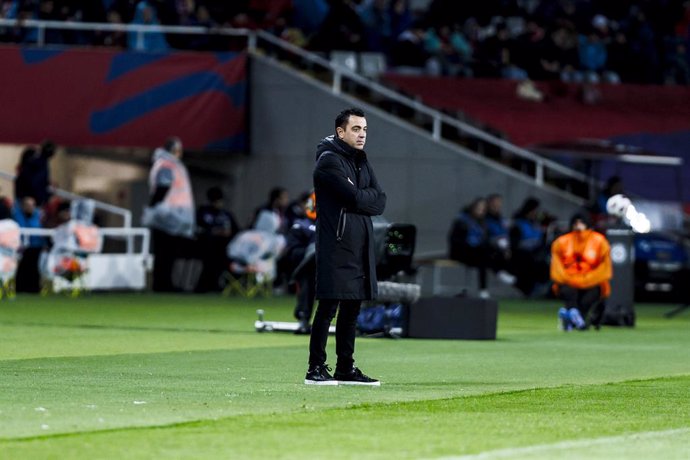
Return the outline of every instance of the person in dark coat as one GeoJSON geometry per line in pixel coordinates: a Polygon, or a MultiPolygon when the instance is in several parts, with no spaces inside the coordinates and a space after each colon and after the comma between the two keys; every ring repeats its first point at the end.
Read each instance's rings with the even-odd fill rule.
{"type": "Polygon", "coordinates": [[[320,301],[313,321],[310,342],[309,367],[304,383],[325,385],[344,384],[380,385],[378,381],[365,375],[355,366],[353,359],[357,318],[362,301],[376,299],[377,287],[373,231],[371,216],[381,215],[385,207],[386,195],[380,187],[364,150],[367,133],[367,123],[364,112],[359,109],[346,109],[338,115],[335,121],[336,134],[323,139],[317,147],[316,164],[313,176],[317,207],[316,240],[316,297],[320,301]],[[326,346],[330,324],[338,311],[336,326],[336,343],[337,365],[333,376],[329,373],[330,369],[326,363],[326,346]]]}
{"type": "Polygon", "coordinates": [[[51,141],[44,141],[38,150],[33,147],[28,147],[22,154],[15,181],[15,198],[20,199],[29,196],[34,198],[36,205],[40,208],[47,202],[51,195],[50,184],[50,174],[49,161],[54,156],[56,149],[55,144],[51,141]]]}

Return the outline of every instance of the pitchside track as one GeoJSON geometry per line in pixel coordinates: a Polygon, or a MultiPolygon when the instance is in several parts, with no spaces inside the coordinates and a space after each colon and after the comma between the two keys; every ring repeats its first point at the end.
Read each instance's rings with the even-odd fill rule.
{"type": "MultiPolygon", "coordinates": [[[[453,459],[544,458],[690,458],[690,313],[667,319],[664,315],[673,305],[637,305],[638,321],[636,329],[605,328],[598,332],[562,333],[556,329],[556,301],[501,301],[497,341],[467,341],[358,339],[357,363],[367,373],[382,380],[381,388],[304,386],[308,337],[284,333],[258,333],[253,330],[258,308],[277,321],[291,321],[291,298],[229,299],[219,296],[94,294],[79,298],[18,296],[15,301],[0,303],[0,459],[63,458],[449,458],[453,459]]],[[[335,354],[331,338],[329,354],[335,354]]]]}

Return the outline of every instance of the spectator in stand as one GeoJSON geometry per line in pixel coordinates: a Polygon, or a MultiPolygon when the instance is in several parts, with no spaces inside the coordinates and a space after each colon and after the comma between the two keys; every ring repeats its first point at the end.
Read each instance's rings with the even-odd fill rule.
{"type": "Polygon", "coordinates": [[[113,0],[108,7],[108,11],[117,11],[122,19],[124,23],[129,23],[134,20],[135,12],[138,4],[140,0],[113,0]]]}
{"type": "Polygon", "coordinates": [[[397,37],[411,25],[414,19],[414,17],[410,9],[409,0],[391,0],[389,6],[389,13],[391,31],[390,36],[391,42],[397,37]]]}
{"type": "Polygon", "coordinates": [[[535,198],[531,197],[525,200],[519,210],[515,213],[510,231],[510,239],[512,272],[516,274],[517,278],[515,285],[527,298],[540,293],[538,287],[549,280],[548,249],[543,228],[539,218],[540,201],[535,198]]]}
{"type": "MultiPolygon", "coordinates": [[[[41,252],[45,248],[47,243],[45,237],[35,236],[28,237],[28,243],[24,240],[22,246],[22,255],[17,269],[16,280],[16,288],[17,292],[26,292],[35,293],[40,292],[40,282],[39,261],[41,252]]],[[[20,199],[16,199],[12,212],[12,217],[20,227],[25,228],[38,229],[42,228],[41,219],[42,221],[41,213],[37,205],[35,198],[31,196],[25,196],[20,199]]]]}
{"type": "Polygon", "coordinates": [[[690,64],[688,56],[686,43],[678,39],[674,40],[670,40],[670,42],[667,46],[671,49],[668,53],[666,60],[664,75],[664,84],[690,85],[690,64]]]}
{"type": "Polygon", "coordinates": [[[329,8],[328,0],[293,0],[294,9],[293,22],[296,27],[303,31],[305,36],[310,36],[318,30],[328,14],[329,8]]]}
{"type": "Polygon", "coordinates": [[[513,55],[514,54],[515,40],[511,37],[510,32],[505,23],[501,22],[496,27],[496,33],[485,40],[480,48],[479,52],[484,65],[482,69],[484,76],[491,77],[499,77],[516,80],[523,80],[528,78],[527,72],[516,65],[513,55]]]}
{"type": "Polygon", "coordinates": [[[421,23],[415,22],[407,29],[399,35],[392,46],[391,57],[391,62],[393,66],[398,68],[398,71],[403,71],[407,69],[412,69],[416,73],[422,73],[426,67],[427,63],[431,57],[425,48],[424,38],[426,33],[421,23]]]}
{"type": "Polygon", "coordinates": [[[277,23],[283,22],[285,18],[290,16],[293,11],[293,4],[292,0],[250,0],[247,7],[250,16],[253,17],[255,23],[262,29],[270,29],[276,26],[277,23]]]}
{"type": "Polygon", "coordinates": [[[608,19],[601,15],[594,16],[591,30],[586,34],[581,34],[578,39],[579,47],[580,66],[584,74],[584,79],[589,83],[599,83],[602,79],[608,83],[620,83],[620,78],[613,72],[607,70],[607,47],[605,33],[608,29],[608,19]]]}
{"type": "Polygon", "coordinates": [[[637,71],[635,77],[635,82],[650,84],[657,84],[661,83],[660,69],[661,61],[658,51],[657,44],[657,35],[651,24],[647,20],[646,14],[639,6],[633,5],[630,9],[630,13],[625,22],[626,32],[632,53],[635,57],[637,71]]]}
{"type": "Polygon", "coordinates": [[[38,207],[42,207],[47,202],[51,195],[50,186],[50,169],[49,165],[50,159],[54,156],[56,148],[55,144],[51,141],[45,141],[40,147],[38,152],[34,147],[27,147],[22,154],[17,170],[17,175],[15,181],[15,198],[20,199],[26,196],[33,197],[38,207]]]}
{"type": "MultiPolygon", "coordinates": [[[[185,42],[185,48],[192,50],[203,51],[218,49],[221,45],[218,37],[210,34],[202,34],[200,35],[194,35],[184,38],[185,42]]],[[[207,7],[202,4],[196,4],[194,11],[186,17],[189,26],[196,26],[205,27],[208,29],[213,29],[219,26],[217,22],[212,17],[207,7]]]]}
{"type": "Polygon", "coordinates": [[[392,32],[391,25],[391,18],[389,14],[388,0],[363,0],[356,10],[362,23],[365,27],[366,44],[368,51],[383,52],[389,49],[392,32]]]}
{"type": "Polygon", "coordinates": [[[600,324],[605,300],[610,294],[610,281],[612,277],[612,266],[610,256],[610,246],[604,235],[592,230],[585,214],[576,213],[570,221],[570,232],[557,238],[551,246],[551,263],[550,272],[554,293],[565,303],[558,312],[562,330],[567,331],[572,329],[585,330],[591,325],[598,329],[600,324]]]}
{"type": "Polygon", "coordinates": [[[431,71],[433,75],[445,75],[470,77],[473,75],[472,66],[473,50],[470,44],[456,25],[445,24],[440,26],[431,28],[427,30],[424,43],[426,52],[432,56],[430,62],[427,63],[427,69],[431,71]]]}
{"type": "MultiPolygon", "coordinates": [[[[44,21],[57,21],[67,19],[63,17],[62,18],[54,0],[41,0],[38,6],[38,14],[36,15],[36,19],[44,21]]],[[[63,44],[65,41],[63,36],[64,30],[49,28],[44,31],[44,43],[49,44],[63,44]]]]}
{"type": "Polygon", "coordinates": [[[318,51],[346,50],[357,51],[364,51],[367,49],[366,42],[366,30],[356,10],[356,3],[352,0],[329,0],[330,8],[328,13],[319,29],[311,38],[309,45],[310,49],[318,51]]]}
{"type": "Polygon", "coordinates": [[[501,281],[507,284],[514,284],[516,278],[506,271],[507,262],[503,256],[503,252],[494,250],[490,245],[488,239],[485,219],[487,206],[485,198],[478,198],[462,210],[453,222],[449,236],[450,258],[471,267],[477,268],[479,276],[479,297],[484,298],[490,298],[487,279],[489,269],[495,272],[501,281]]]}
{"type": "Polygon", "coordinates": [[[228,260],[226,256],[226,249],[231,240],[240,230],[232,213],[225,209],[224,196],[221,187],[210,187],[206,194],[208,203],[199,207],[197,211],[196,219],[198,227],[198,238],[203,264],[203,268],[197,288],[198,292],[217,291],[221,289],[220,280],[222,274],[228,269],[228,260]]]}
{"type": "MultiPolygon", "coordinates": [[[[99,45],[116,48],[123,49],[127,47],[127,34],[122,30],[115,30],[111,31],[98,31],[95,39],[99,45]]],[[[120,14],[117,10],[110,10],[107,14],[107,23],[113,25],[119,25],[123,24],[122,18],[120,14]]]]}
{"type": "Polygon", "coordinates": [[[172,137],[165,142],[164,146],[155,150],[153,156],[153,163],[149,176],[149,188],[150,198],[142,218],[142,223],[152,229],[152,248],[154,256],[153,279],[153,291],[173,291],[172,270],[176,260],[185,256],[185,250],[189,247],[190,239],[194,236],[195,224],[195,212],[192,188],[187,169],[182,160],[184,151],[180,138],[172,137]]]}
{"type": "Polygon", "coordinates": [[[32,2],[26,2],[18,1],[18,6],[16,12],[16,17],[11,19],[17,19],[17,25],[11,28],[9,32],[10,41],[17,43],[29,43],[34,44],[38,42],[38,30],[34,28],[29,28],[21,27],[21,23],[27,20],[33,20],[37,19],[37,10],[36,5],[32,2]]]}
{"type": "MultiPolygon", "coordinates": [[[[159,18],[161,24],[262,28],[297,45],[325,52],[337,49],[360,51],[371,50],[383,51],[392,65],[423,73],[427,58],[418,43],[424,34],[410,26],[418,12],[425,28],[438,29],[450,21],[464,25],[463,32],[473,52],[473,75],[519,79],[552,79],[558,76],[567,82],[582,82],[586,75],[595,80],[661,84],[684,84],[690,72],[687,56],[683,57],[683,46],[687,49],[688,25],[690,21],[690,8],[682,0],[619,2],[572,0],[546,1],[540,0],[496,1],[464,3],[453,0],[428,1],[426,11],[410,12],[410,0],[240,0],[230,2],[217,0],[109,0],[86,2],[55,0],[0,0],[0,16],[9,19],[43,19],[94,22],[157,23],[144,18],[159,18]],[[570,34],[582,37],[583,66],[579,65],[578,40],[572,46],[570,34]],[[607,48],[605,64],[601,67],[601,43],[607,48]],[[682,41],[676,46],[663,46],[676,37],[682,41]],[[506,27],[509,40],[496,39],[506,27]],[[557,37],[558,47],[550,42],[557,37]]],[[[215,36],[193,36],[131,33],[129,42],[130,50],[164,50],[168,48],[202,50],[225,50],[239,48],[237,40],[215,36]]],[[[44,37],[48,43],[122,46],[122,34],[102,31],[70,31],[50,28],[44,37]]],[[[37,29],[15,26],[0,28],[0,40],[18,43],[37,43],[37,29]]],[[[431,66],[431,74],[438,74],[438,67],[431,66]]]]}
{"type": "Polygon", "coordinates": [[[614,34],[608,47],[608,55],[607,66],[611,71],[616,73],[620,78],[622,82],[629,82],[635,80],[635,75],[638,71],[638,66],[636,59],[631,50],[630,44],[624,30],[618,30],[613,33],[614,34]]]}
{"type": "Polygon", "coordinates": [[[547,42],[541,62],[542,68],[546,76],[556,77],[567,83],[578,83],[582,82],[582,74],[578,70],[579,64],[578,43],[578,39],[577,35],[573,29],[569,27],[564,26],[558,28],[551,33],[549,41],[547,42]]]}
{"type": "MultiPolygon", "coordinates": [[[[128,46],[130,50],[153,52],[167,51],[169,47],[164,34],[158,31],[144,33],[140,32],[128,32],[128,46]]],[[[147,25],[151,26],[160,24],[155,8],[147,1],[143,0],[138,3],[136,7],[134,18],[131,23],[135,25],[147,25]]]]}

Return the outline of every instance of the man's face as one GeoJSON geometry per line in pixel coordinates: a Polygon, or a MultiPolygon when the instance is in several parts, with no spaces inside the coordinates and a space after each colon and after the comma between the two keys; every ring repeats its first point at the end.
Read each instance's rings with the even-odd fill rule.
{"type": "Polygon", "coordinates": [[[572,227],[573,231],[583,231],[587,229],[587,227],[586,223],[579,219],[576,219],[573,223],[572,227]]]}
{"type": "Polygon", "coordinates": [[[29,216],[33,214],[36,208],[36,202],[34,198],[30,197],[23,197],[21,205],[22,211],[25,215],[29,216]]]}
{"type": "Polygon", "coordinates": [[[171,153],[179,159],[183,158],[184,149],[183,151],[183,146],[181,142],[176,142],[173,147],[171,153]]]}
{"type": "Polygon", "coordinates": [[[337,128],[337,134],[339,138],[352,147],[361,150],[363,149],[366,141],[367,127],[366,119],[362,117],[351,115],[348,120],[347,124],[344,129],[340,127],[337,128]]]}
{"type": "Polygon", "coordinates": [[[488,209],[489,211],[493,213],[500,213],[502,209],[502,199],[498,197],[494,197],[487,201],[488,209]]]}

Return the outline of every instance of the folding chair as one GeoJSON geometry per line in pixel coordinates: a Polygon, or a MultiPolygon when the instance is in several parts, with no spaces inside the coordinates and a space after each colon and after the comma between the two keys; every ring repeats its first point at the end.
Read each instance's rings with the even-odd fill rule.
{"type": "Polygon", "coordinates": [[[259,295],[268,296],[272,295],[273,282],[276,277],[276,263],[277,259],[285,247],[285,240],[283,236],[259,230],[248,230],[238,234],[228,245],[228,256],[230,260],[229,269],[224,276],[226,284],[222,294],[226,296],[236,294],[249,298],[259,295]]]}
{"type": "Polygon", "coordinates": [[[49,252],[44,263],[42,294],[46,295],[51,292],[66,290],[74,297],[79,296],[86,287],[84,278],[88,269],[88,255],[101,252],[103,240],[97,226],[76,220],[72,220],[56,228],[53,238],[53,247],[49,252]]]}

